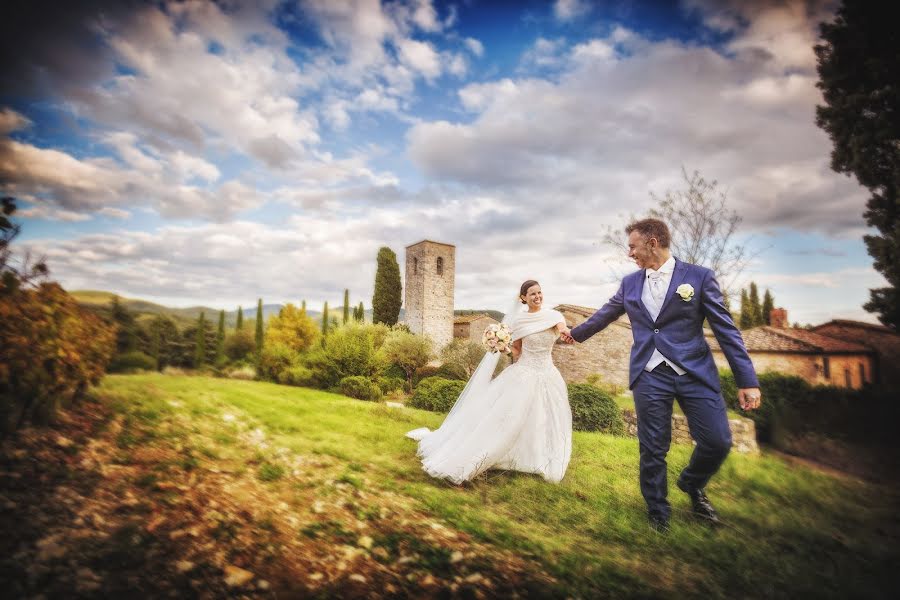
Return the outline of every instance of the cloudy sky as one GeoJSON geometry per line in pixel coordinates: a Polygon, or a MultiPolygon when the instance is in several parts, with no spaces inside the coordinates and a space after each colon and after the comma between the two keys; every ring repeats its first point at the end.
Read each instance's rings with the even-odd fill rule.
{"type": "Polygon", "coordinates": [[[742,219],[740,238],[756,255],[738,285],[752,280],[770,289],[793,321],[814,323],[837,317],[875,321],[861,309],[870,288],[883,285],[863,247],[865,190],[829,169],[830,140],[813,122],[818,91],[813,50],[819,22],[833,17],[833,2],[776,0],[603,1],[353,0],[130,2],[99,1],[8,3],[0,28],[3,64],[0,82],[0,187],[20,201],[21,248],[46,257],[54,277],[69,289],[101,289],[178,306],[201,304],[222,308],[307,299],[311,307],[341,303],[343,288],[370,306],[377,249],[387,244],[403,259],[403,247],[426,238],[457,245],[456,306],[505,309],[524,278],[541,280],[547,302],[599,306],[616,290],[616,278],[632,268],[601,240],[605,229],[653,207],[653,197],[682,186],[682,168],[716,181],[742,219]]]}

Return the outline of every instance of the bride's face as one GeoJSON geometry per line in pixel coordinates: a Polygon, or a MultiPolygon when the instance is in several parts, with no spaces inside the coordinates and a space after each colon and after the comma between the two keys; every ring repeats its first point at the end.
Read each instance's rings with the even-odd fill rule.
{"type": "Polygon", "coordinates": [[[530,311],[540,310],[542,303],[542,292],[539,284],[529,287],[526,292],[524,299],[530,311]]]}

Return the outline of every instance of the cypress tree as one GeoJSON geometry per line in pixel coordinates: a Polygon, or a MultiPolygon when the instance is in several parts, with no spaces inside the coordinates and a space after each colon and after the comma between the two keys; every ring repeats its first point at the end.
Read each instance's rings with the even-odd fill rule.
{"type": "Polygon", "coordinates": [[[343,324],[346,324],[349,320],[350,316],[349,299],[349,290],[345,288],[344,294],[343,317],[343,324]]]}
{"type": "Polygon", "coordinates": [[[220,364],[224,358],[225,327],[225,311],[221,309],[220,313],[217,333],[216,342],[216,364],[220,364]]]}
{"type": "Polygon", "coordinates": [[[327,337],[329,325],[328,316],[328,305],[327,300],[324,305],[322,316],[322,328],[323,342],[326,335],[327,337]]]}
{"type": "Polygon", "coordinates": [[[771,325],[771,312],[774,308],[774,299],[769,289],[766,289],[764,296],[762,307],[763,318],[765,325],[771,325]]]}
{"type": "Polygon", "coordinates": [[[396,254],[389,247],[383,247],[378,250],[374,292],[372,301],[373,311],[373,322],[393,325],[397,323],[402,301],[402,287],[396,254]]]}
{"type": "Polygon", "coordinates": [[[751,281],[750,286],[749,297],[751,316],[751,327],[762,325],[764,322],[760,300],[756,283],[751,281]]]}
{"type": "Polygon", "coordinates": [[[263,347],[264,339],[263,309],[263,302],[261,298],[258,301],[258,305],[256,317],[256,329],[255,336],[257,356],[261,356],[263,347]]]}
{"type": "Polygon", "coordinates": [[[362,322],[364,322],[365,318],[365,312],[363,304],[361,300],[357,309],[357,315],[356,320],[362,322]]]}
{"type": "Polygon", "coordinates": [[[154,321],[150,326],[151,341],[150,342],[150,355],[155,361],[157,366],[157,370],[162,370],[162,366],[160,361],[161,349],[161,335],[160,328],[154,321]]]}
{"type": "Polygon", "coordinates": [[[198,319],[195,346],[195,351],[194,364],[195,368],[200,368],[205,362],[206,357],[205,334],[206,325],[204,312],[202,310],[198,319]]]}
{"type": "Polygon", "coordinates": [[[239,306],[238,312],[237,315],[236,330],[238,331],[242,330],[243,326],[243,316],[242,307],[239,306]]]}
{"type": "Polygon", "coordinates": [[[741,293],[739,324],[739,329],[748,329],[753,326],[752,321],[752,315],[749,298],[746,290],[742,288],[741,293]]]}
{"type": "Polygon", "coordinates": [[[306,299],[302,300],[301,309],[301,311],[305,314],[307,309],[306,308],[306,299]]]}

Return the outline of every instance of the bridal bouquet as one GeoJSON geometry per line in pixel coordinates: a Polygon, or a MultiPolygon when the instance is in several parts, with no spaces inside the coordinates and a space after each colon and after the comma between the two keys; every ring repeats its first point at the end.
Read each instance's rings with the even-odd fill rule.
{"type": "Polygon", "coordinates": [[[506,353],[510,352],[511,340],[511,335],[507,325],[502,324],[491,324],[484,331],[482,339],[482,344],[488,352],[495,352],[506,353]]]}

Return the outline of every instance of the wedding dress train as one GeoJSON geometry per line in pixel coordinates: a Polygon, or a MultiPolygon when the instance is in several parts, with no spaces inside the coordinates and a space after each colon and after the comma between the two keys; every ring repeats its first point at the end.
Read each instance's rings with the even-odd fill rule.
{"type": "MultiPolygon", "coordinates": [[[[503,469],[538,474],[548,481],[556,483],[563,478],[571,456],[572,420],[566,385],[552,361],[551,353],[558,334],[552,326],[536,332],[522,335],[522,353],[518,361],[507,368],[494,380],[478,381],[479,373],[475,375],[440,428],[433,432],[425,428],[410,431],[407,436],[419,441],[418,453],[425,471],[434,477],[447,479],[457,484],[470,480],[489,469],[503,469]]],[[[554,321],[556,311],[541,311],[542,324],[554,321]]],[[[494,360],[478,369],[490,368],[493,372],[494,360]]]]}

